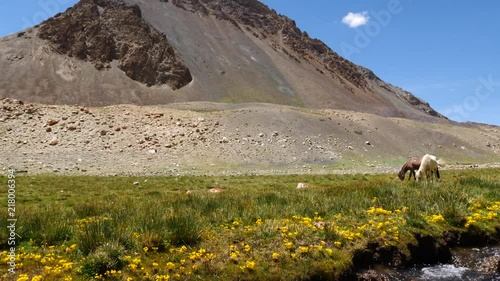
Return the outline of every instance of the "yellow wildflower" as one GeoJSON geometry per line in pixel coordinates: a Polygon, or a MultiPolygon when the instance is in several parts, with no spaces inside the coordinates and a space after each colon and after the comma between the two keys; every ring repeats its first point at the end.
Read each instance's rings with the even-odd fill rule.
{"type": "Polygon", "coordinates": [[[309,252],[309,248],[306,246],[299,246],[299,250],[301,253],[305,253],[309,252]]]}
{"type": "Polygon", "coordinates": [[[18,281],[28,281],[29,279],[29,278],[28,274],[20,274],[17,280],[18,281]]]}
{"type": "Polygon", "coordinates": [[[132,270],[135,270],[137,268],[137,264],[132,263],[127,266],[132,270]]]}
{"type": "Polygon", "coordinates": [[[170,280],[170,276],[168,275],[158,275],[155,277],[155,281],[166,281],[170,280]]]}
{"type": "Polygon", "coordinates": [[[167,269],[170,270],[175,268],[175,264],[171,262],[168,262],[166,265],[167,269]]]}
{"type": "Polygon", "coordinates": [[[255,266],[255,262],[253,261],[246,261],[245,266],[246,268],[251,269],[253,270],[255,266]]]}
{"type": "Polygon", "coordinates": [[[41,275],[37,275],[35,276],[30,280],[33,281],[42,281],[43,280],[43,276],[41,275]]]}
{"type": "Polygon", "coordinates": [[[232,252],[230,255],[230,258],[233,260],[237,260],[239,252],[238,251],[234,251],[236,252],[232,252]]]}

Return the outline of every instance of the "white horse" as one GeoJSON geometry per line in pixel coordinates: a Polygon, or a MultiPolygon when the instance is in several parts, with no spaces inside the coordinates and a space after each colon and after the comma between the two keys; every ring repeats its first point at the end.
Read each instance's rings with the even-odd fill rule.
{"type": "Polygon", "coordinates": [[[438,160],[436,156],[428,154],[425,154],[421,160],[421,164],[420,167],[416,173],[416,178],[417,182],[419,181],[422,175],[422,174],[426,177],[427,181],[428,182],[432,180],[432,177],[435,173],[436,180],[440,180],[440,176],[438,168],[440,166],[444,166],[444,164],[439,160],[438,160]]]}

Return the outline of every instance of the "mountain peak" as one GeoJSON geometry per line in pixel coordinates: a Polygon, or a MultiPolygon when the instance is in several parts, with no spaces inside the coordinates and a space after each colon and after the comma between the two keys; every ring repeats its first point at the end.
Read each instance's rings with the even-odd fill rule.
{"type": "Polygon", "coordinates": [[[311,37],[297,26],[294,20],[282,15],[256,0],[82,0],[75,6],[31,29],[23,36],[11,36],[0,40],[0,48],[5,49],[6,58],[21,56],[20,60],[0,60],[1,69],[9,69],[0,81],[0,86],[20,80],[14,87],[7,87],[1,96],[21,98],[30,101],[49,103],[83,103],[89,105],[104,105],[128,103],[139,104],[164,104],[176,102],[203,101],[234,103],[257,102],[279,104],[311,108],[328,108],[349,110],[423,120],[435,120],[444,118],[425,102],[415,97],[410,93],[383,81],[372,72],[343,58],[320,40],[311,37]],[[17,75],[23,69],[31,69],[30,77],[23,80],[17,75]],[[38,86],[42,78],[44,87],[38,86]]]}

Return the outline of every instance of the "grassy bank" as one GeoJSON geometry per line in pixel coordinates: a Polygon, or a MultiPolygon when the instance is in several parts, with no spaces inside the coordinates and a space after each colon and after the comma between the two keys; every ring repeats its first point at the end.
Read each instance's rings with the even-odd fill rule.
{"type": "MultiPolygon", "coordinates": [[[[500,169],[481,170],[442,171],[443,181],[433,184],[395,181],[395,175],[324,175],[195,177],[93,177],[42,175],[38,176],[16,175],[16,275],[7,274],[10,249],[7,243],[9,234],[7,230],[7,192],[2,191],[2,209],[0,216],[0,237],[4,250],[1,254],[0,275],[19,280],[86,280],[90,278],[113,280],[306,280],[314,277],[337,278],[351,266],[353,253],[356,249],[363,249],[370,241],[389,247],[396,247],[407,253],[409,244],[415,243],[414,233],[438,237],[446,230],[480,230],[493,233],[499,225],[500,205],[500,169]],[[302,190],[296,189],[298,182],[308,183],[309,188],[302,190]],[[222,193],[209,193],[209,188],[224,188],[222,193]]],[[[7,187],[7,176],[0,179],[7,187]]]]}

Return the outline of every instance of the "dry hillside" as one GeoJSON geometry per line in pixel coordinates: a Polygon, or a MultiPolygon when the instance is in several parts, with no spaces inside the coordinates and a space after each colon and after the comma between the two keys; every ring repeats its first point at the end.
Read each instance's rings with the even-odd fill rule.
{"type": "Polygon", "coordinates": [[[460,124],[452,122],[431,108],[429,104],[402,89],[383,81],[370,70],[344,59],[318,39],[312,38],[297,27],[293,19],[283,16],[256,0],[82,0],[73,7],[34,27],[0,39],[0,137],[2,142],[0,168],[12,167],[30,173],[138,174],[219,173],[280,173],[395,172],[409,157],[432,153],[445,160],[451,166],[499,162],[500,134],[497,127],[478,124],[460,124]]]}
{"type": "Polygon", "coordinates": [[[364,113],[330,109],[316,110],[266,104],[241,104],[227,105],[216,103],[184,103],[165,106],[136,106],[128,105],[101,107],[54,106],[26,103],[3,98],[0,102],[0,137],[2,141],[0,167],[5,169],[9,166],[31,173],[45,173],[145,175],[199,174],[222,173],[258,173],[271,174],[294,173],[361,173],[396,172],[409,157],[432,153],[444,160],[451,167],[500,162],[500,133],[497,127],[482,125],[471,126],[425,122],[399,118],[390,118],[364,113]]]}
{"type": "Polygon", "coordinates": [[[0,39],[0,97],[18,98],[25,101],[52,104],[68,104],[94,106],[125,104],[149,105],[199,101],[236,103],[251,102],[270,103],[310,108],[327,108],[360,111],[386,116],[435,121],[444,119],[426,103],[407,92],[381,80],[369,70],[345,60],[318,39],[311,38],[297,27],[292,19],[282,16],[256,0],[243,1],[187,0],[153,0],[149,1],[129,0],[81,0],[77,5],[35,27],[0,39]]]}

